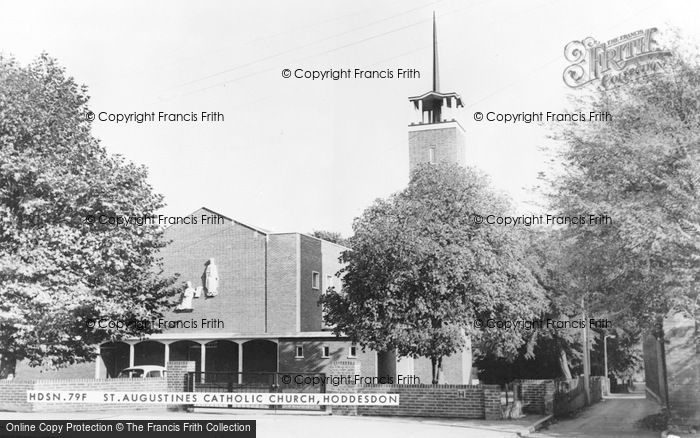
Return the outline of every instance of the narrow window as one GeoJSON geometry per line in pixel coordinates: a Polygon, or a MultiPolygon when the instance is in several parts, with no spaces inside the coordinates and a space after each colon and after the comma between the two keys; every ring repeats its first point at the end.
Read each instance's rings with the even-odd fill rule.
{"type": "Polygon", "coordinates": [[[435,164],[435,148],[430,148],[429,151],[429,163],[431,164],[435,164]]]}
{"type": "Polygon", "coordinates": [[[299,345],[298,344],[295,348],[295,358],[302,358],[304,357],[303,350],[303,346],[299,345]]]}
{"type": "Polygon", "coordinates": [[[322,357],[325,358],[329,358],[330,356],[330,347],[326,345],[327,346],[323,346],[322,353],[322,357]]]}
{"type": "Polygon", "coordinates": [[[349,351],[348,358],[356,358],[357,348],[355,345],[351,345],[349,348],[349,351]]]}
{"type": "Polygon", "coordinates": [[[313,271],[312,274],[312,288],[315,289],[320,289],[320,276],[319,272],[313,271]]]}

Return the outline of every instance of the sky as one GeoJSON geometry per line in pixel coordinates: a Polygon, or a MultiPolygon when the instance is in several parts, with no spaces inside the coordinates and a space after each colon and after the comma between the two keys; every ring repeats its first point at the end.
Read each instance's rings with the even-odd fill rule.
{"type": "Polygon", "coordinates": [[[585,91],[568,88],[562,80],[562,71],[570,64],[564,57],[565,44],[588,37],[605,40],[650,27],[679,29],[689,42],[700,43],[699,1],[586,1],[451,0],[259,1],[77,1],[0,1],[0,51],[26,64],[44,51],[56,58],[78,82],[88,86],[93,113],[223,113],[223,122],[93,123],[93,132],[108,151],[148,167],[151,186],[166,197],[165,215],[184,216],[203,206],[243,222],[276,232],[330,230],[350,235],[353,220],[374,201],[404,188],[408,181],[408,124],[414,118],[407,98],[431,90],[432,11],[437,17],[441,91],[459,92],[465,105],[457,118],[466,130],[467,162],[489,175],[494,186],[512,198],[518,214],[539,214],[547,212],[535,190],[538,172],[548,170],[549,158],[540,148],[550,144],[547,127],[536,124],[507,124],[474,120],[474,113],[558,112],[567,108],[567,96],[585,91]],[[282,70],[349,69],[371,70],[418,69],[421,78],[314,80],[282,77],[282,70]]]}

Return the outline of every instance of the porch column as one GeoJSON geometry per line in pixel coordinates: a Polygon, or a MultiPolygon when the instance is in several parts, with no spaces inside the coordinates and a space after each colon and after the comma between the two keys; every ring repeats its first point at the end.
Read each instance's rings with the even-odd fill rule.
{"type": "Polygon", "coordinates": [[[100,377],[100,366],[102,362],[101,351],[101,349],[99,345],[98,345],[96,349],[97,351],[97,355],[95,359],[95,379],[99,379],[100,377]]]}
{"type": "MultiPolygon", "coordinates": [[[[206,342],[200,342],[201,347],[200,362],[200,370],[203,374],[205,372],[206,358],[206,342]]],[[[202,373],[202,381],[204,381],[204,376],[202,373]]]]}
{"type": "Polygon", "coordinates": [[[169,342],[168,343],[164,343],[164,366],[167,367],[167,365],[170,359],[169,342]]]}
{"type": "Polygon", "coordinates": [[[242,376],[243,370],[243,346],[244,342],[236,342],[239,346],[238,351],[238,384],[242,384],[243,382],[242,376]]]}
{"type": "Polygon", "coordinates": [[[133,367],[134,366],[135,352],[135,347],[134,343],[129,343],[129,367],[133,367]]]}

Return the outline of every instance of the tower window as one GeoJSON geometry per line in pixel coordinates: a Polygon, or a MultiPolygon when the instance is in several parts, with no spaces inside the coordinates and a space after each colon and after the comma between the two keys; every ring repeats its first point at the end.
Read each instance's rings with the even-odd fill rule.
{"type": "Polygon", "coordinates": [[[320,289],[320,276],[319,272],[314,272],[316,271],[312,272],[312,288],[315,289],[320,289]]]}
{"type": "Polygon", "coordinates": [[[435,148],[433,147],[429,149],[429,156],[428,160],[430,164],[435,164],[435,148]]]}
{"type": "Polygon", "coordinates": [[[330,347],[326,345],[322,347],[322,357],[325,358],[329,358],[330,356],[330,347]]]}
{"type": "Polygon", "coordinates": [[[357,349],[356,345],[352,345],[349,347],[348,358],[355,358],[357,353],[357,349]]]}
{"type": "Polygon", "coordinates": [[[295,348],[295,358],[304,358],[303,347],[302,345],[296,345],[295,348]]]}

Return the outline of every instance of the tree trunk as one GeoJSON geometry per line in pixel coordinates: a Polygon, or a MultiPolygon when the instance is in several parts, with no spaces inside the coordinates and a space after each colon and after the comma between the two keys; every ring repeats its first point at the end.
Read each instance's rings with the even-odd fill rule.
{"type": "Polygon", "coordinates": [[[572,377],[570,369],[568,364],[568,360],[566,352],[563,348],[560,348],[559,361],[560,368],[562,373],[563,377],[568,380],[572,379],[572,377]]]}
{"type": "Polygon", "coordinates": [[[9,377],[14,378],[16,369],[16,357],[13,353],[2,351],[0,354],[0,380],[6,379],[9,377]]]}
{"type": "Polygon", "coordinates": [[[432,384],[435,385],[439,383],[440,376],[442,363],[442,357],[433,357],[432,359],[431,357],[432,371],[432,384]]]}

